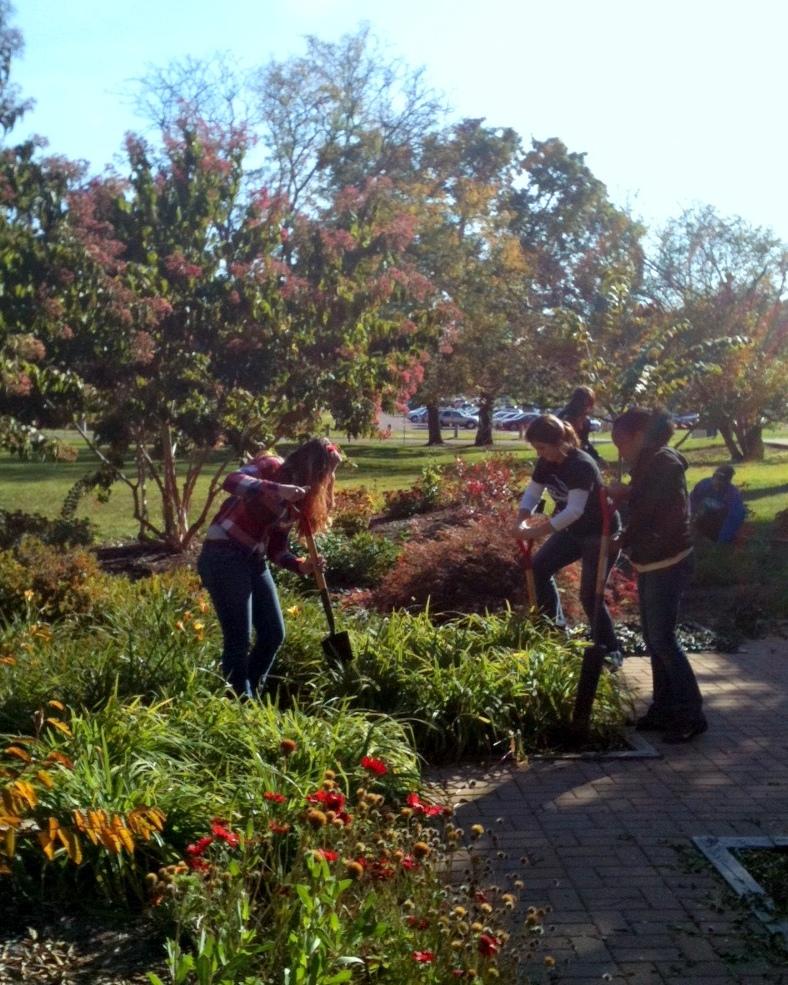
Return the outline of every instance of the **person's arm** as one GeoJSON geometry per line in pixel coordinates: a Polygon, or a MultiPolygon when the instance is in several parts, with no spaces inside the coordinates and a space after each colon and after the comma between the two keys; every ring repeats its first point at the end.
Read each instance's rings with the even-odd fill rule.
{"type": "Polygon", "coordinates": [[[576,488],[569,490],[567,504],[561,511],[548,520],[549,524],[554,531],[559,531],[565,529],[580,518],[584,513],[589,497],[589,491],[584,489],[576,488]]]}
{"type": "Polygon", "coordinates": [[[288,532],[280,529],[276,529],[271,532],[268,542],[267,555],[271,561],[283,568],[297,574],[304,575],[308,573],[306,569],[306,559],[300,558],[293,554],[289,546],[288,532]]]}
{"type": "Polygon", "coordinates": [[[246,466],[227,475],[221,487],[232,495],[247,499],[257,499],[273,511],[278,511],[287,503],[303,498],[305,491],[302,487],[287,484],[283,484],[259,478],[253,466],[246,466]]]}
{"type": "Polygon", "coordinates": [[[738,489],[731,487],[728,494],[728,509],[723,521],[723,524],[718,537],[718,543],[732,543],[746,516],[746,510],[740,493],[738,489]]]}
{"type": "Polygon", "coordinates": [[[521,520],[531,515],[541,500],[545,488],[544,484],[531,480],[525,490],[521,498],[519,506],[518,520],[521,520]]]}

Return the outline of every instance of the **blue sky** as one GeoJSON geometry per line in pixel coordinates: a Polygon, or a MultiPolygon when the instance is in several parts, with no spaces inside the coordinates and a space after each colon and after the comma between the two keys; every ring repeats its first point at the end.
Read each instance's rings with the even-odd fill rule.
{"type": "Polygon", "coordinates": [[[788,5],[781,0],[510,0],[401,0],[373,3],[360,0],[227,0],[16,0],[16,23],[25,36],[26,52],[14,68],[14,79],[38,105],[19,128],[48,136],[52,150],[87,160],[98,170],[119,151],[125,131],[143,127],[128,105],[129,80],[178,57],[228,51],[245,67],[303,52],[305,33],[331,40],[367,21],[392,52],[414,66],[425,66],[429,84],[442,91],[458,116],[485,116],[490,125],[512,125],[525,139],[558,136],[574,151],[585,151],[592,171],[607,184],[612,198],[655,225],[696,203],[710,203],[725,215],[740,215],[752,224],[768,226],[788,241],[785,39],[788,35],[788,5]]]}

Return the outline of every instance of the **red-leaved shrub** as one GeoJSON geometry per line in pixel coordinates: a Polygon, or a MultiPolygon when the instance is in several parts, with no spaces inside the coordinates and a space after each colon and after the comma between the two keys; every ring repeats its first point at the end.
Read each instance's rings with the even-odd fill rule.
{"type": "MultiPolygon", "coordinates": [[[[525,581],[523,564],[513,535],[514,513],[508,508],[475,517],[465,509],[457,509],[456,525],[446,527],[421,540],[416,530],[393,567],[376,588],[356,601],[383,611],[398,609],[419,610],[429,602],[430,610],[436,614],[466,613],[501,610],[508,604],[517,606],[525,604],[525,581]]],[[[613,619],[631,619],[637,612],[636,583],[615,569],[608,583],[607,600],[613,619]]],[[[579,598],[580,566],[572,565],[560,572],[557,579],[565,615],[572,624],[586,622],[579,598]]]]}

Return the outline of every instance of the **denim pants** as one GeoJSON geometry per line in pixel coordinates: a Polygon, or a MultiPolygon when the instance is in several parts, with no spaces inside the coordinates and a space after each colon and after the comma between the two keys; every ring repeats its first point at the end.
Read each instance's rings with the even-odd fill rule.
{"type": "Polygon", "coordinates": [[[638,574],[638,590],[642,631],[651,662],[653,682],[653,699],[649,714],[677,725],[695,724],[703,721],[701,692],[689,661],[678,641],[676,633],[681,595],[689,582],[693,568],[692,555],[667,568],[638,574]]]}
{"type": "MultiPolygon", "coordinates": [[[[578,537],[568,529],[553,533],[535,555],[533,565],[538,606],[541,612],[559,624],[564,620],[559,596],[553,575],[566,566],[578,560],[582,561],[580,600],[593,632],[596,575],[599,557],[600,540],[598,536],[578,537]]],[[[594,642],[603,645],[609,653],[619,649],[618,643],[610,614],[603,600],[594,634],[594,642]]],[[[608,558],[608,575],[616,559],[617,552],[613,552],[608,558]]]]}
{"type": "Polygon", "coordinates": [[[276,654],[285,639],[285,626],[275,583],[264,559],[222,541],[218,547],[208,542],[200,554],[197,569],[203,585],[210,594],[223,635],[222,671],[226,680],[237,694],[254,694],[264,684],[276,654]],[[251,649],[252,628],[256,635],[251,649]]]}

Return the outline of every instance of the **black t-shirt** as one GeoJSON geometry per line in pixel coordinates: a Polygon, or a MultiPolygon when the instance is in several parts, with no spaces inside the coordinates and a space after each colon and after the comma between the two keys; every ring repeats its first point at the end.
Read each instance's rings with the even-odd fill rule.
{"type": "MultiPolygon", "coordinates": [[[[587,491],[589,495],[583,514],[566,529],[577,535],[600,534],[602,526],[602,520],[599,490],[603,484],[600,470],[592,457],[582,450],[572,448],[561,463],[548,462],[542,458],[538,458],[532,477],[533,482],[545,486],[556,506],[555,513],[559,513],[566,507],[570,490],[575,489],[587,491]]],[[[614,514],[610,529],[614,531],[618,529],[618,517],[614,514]]]]}

